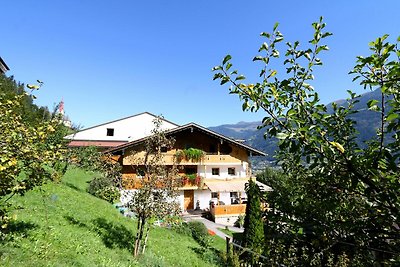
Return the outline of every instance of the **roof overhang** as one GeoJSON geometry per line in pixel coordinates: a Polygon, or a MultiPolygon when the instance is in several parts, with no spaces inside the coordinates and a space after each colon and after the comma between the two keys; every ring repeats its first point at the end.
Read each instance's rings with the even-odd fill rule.
{"type": "Polygon", "coordinates": [[[0,72],[3,73],[8,72],[6,71],[10,70],[9,68],[2,58],[0,56],[0,72]]]}
{"type": "MultiPolygon", "coordinates": [[[[265,156],[267,155],[263,152],[230,138],[223,135],[210,130],[194,123],[190,123],[185,125],[165,131],[165,135],[169,136],[174,134],[188,130],[192,131],[195,130],[202,132],[215,138],[218,138],[233,145],[243,148],[247,150],[251,156],[265,156]]],[[[139,139],[105,151],[105,152],[110,153],[118,152],[127,148],[135,146],[140,144],[144,142],[148,137],[144,137],[146,138],[139,139]]]]}
{"type": "Polygon", "coordinates": [[[70,147],[79,147],[92,146],[108,148],[111,147],[116,147],[127,143],[127,141],[102,141],[80,140],[73,140],[67,145],[70,147]]]}
{"type": "MultiPolygon", "coordinates": [[[[248,184],[248,180],[230,180],[228,181],[219,181],[205,182],[206,186],[210,189],[211,192],[245,192],[245,186],[247,182],[248,184]]],[[[259,187],[261,191],[272,191],[274,190],[270,187],[258,181],[256,181],[256,183],[259,187]]]]}

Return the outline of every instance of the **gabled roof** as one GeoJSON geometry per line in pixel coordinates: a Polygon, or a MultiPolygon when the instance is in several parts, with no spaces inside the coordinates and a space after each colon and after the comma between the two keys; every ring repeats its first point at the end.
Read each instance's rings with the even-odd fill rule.
{"type": "MultiPolygon", "coordinates": [[[[190,129],[195,129],[206,134],[211,136],[215,138],[221,139],[231,144],[245,149],[250,152],[255,156],[265,156],[267,155],[263,152],[230,138],[194,123],[189,123],[182,126],[165,131],[165,135],[171,135],[190,129]]],[[[139,144],[143,143],[149,137],[145,137],[140,139],[112,148],[108,150],[104,151],[104,153],[114,153],[139,144]]]]}
{"type": "MultiPolygon", "coordinates": [[[[147,114],[154,117],[155,118],[160,117],[149,112],[143,112],[141,113],[140,113],[126,117],[122,118],[107,122],[97,125],[86,128],[79,131],[79,132],[84,131],[98,127],[102,126],[116,122],[131,118],[143,115],[143,114],[147,114]]],[[[178,127],[179,125],[163,118],[162,119],[162,120],[175,125],[178,127]]]]}
{"type": "MultiPolygon", "coordinates": [[[[111,121],[90,127],[79,131],[73,134],[68,135],[63,138],[78,141],[116,141],[127,142],[132,140],[136,140],[144,137],[150,134],[150,130],[155,126],[152,122],[157,116],[148,112],[143,112],[138,114],[111,121]],[[110,135],[106,134],[106,129],[115,129],[115,134],[114,132],[110,135]]],[[[163,118],[162,117],[163,124],[162,128],[170,129],[180,126],[163,118]]]]}

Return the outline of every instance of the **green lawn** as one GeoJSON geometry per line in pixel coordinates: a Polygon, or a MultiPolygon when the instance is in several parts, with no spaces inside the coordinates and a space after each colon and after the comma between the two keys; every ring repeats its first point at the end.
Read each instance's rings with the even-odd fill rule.
{"type": "MultiPolygon", "coordinates": [[[[148,247],[144,257],[136,261],[131,254],[135,231],[135,221],[125,218],[110,204],[86,193],[87,182],[94,174],[77,169],[69,169],[61,183],[50,183],[39,189],[34,190],[21,197],[13,197],[12,204],[20,208],[12,213],[16,221],[11,225],[12,232],[7,242],[0,243],[0,266],[215,266],[215,253],[210,255],[202,253],[200,246],[189,236],[179,234],[169,229],[154,227],[150,232],[148,247]]],[[[224,240],[214,237],[213,246],[220,250],[224,249],[224,240]]]]}
{"type": "Polygon", "coordinates": [[[230,229],[222,228],[218,228],[218,229],[227,235],[231,237],[232,237],[234,232],[229,230],[230,229]]]}

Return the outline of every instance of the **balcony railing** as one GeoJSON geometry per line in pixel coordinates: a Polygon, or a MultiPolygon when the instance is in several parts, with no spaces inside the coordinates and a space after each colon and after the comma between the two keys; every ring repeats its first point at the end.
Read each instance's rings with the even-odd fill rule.
{"type": "Polygon", "coordinates": [[[235,204],[231,205],[215,205],[210,207],[210,211],[213,217],[217,216],[232,215],[244,214],[246,211],[246,204],[235,204]]]}
{"type": "MultiPolygon", "coordinates": [[[[198,176],[193,179],[190,178],[186,176],[178,176],[176,179],[176,186],[179,188],[197,188],[201,189],[205,187],[204,181],[204,177],[198,176]]],[[[142,183],[146,178],[144,177],[136,177],[133,175],[125,175],[127,176],[123,176],[122,183],[124,188],[127,189],[136,189],[140,188],[142,183]]]]}

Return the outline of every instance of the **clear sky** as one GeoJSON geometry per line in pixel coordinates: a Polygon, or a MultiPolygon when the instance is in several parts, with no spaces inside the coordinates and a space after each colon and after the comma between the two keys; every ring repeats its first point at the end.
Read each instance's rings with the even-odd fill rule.
{"type": "Polygon", "coordinates": [[[51,107],[64,98],[66,113],[74,123],[86,127],[146,111],[156,114],[179,124],[194,122],[207,127],[242,121],[254,121],[262,119],[263,113],[254,114],[242,112],[239,97],[228,94],[228,87],[221,87],[216,81],[212,81],[211,67],[219,64],[226,54],[232,54],[234,66],[242,73],[255,77],[259,66],[251,62],[263,40],[259,35],[261,31],[270,31],[276,21],[287,42],[298,40],[305,46],[312,35],[311,23],[323,15],[327,24],[327,30],[335,34],[326,41],[331,50],[322,56],[325,65],[315,73],[317,79],[313,84],[324,103],[347,97],[346,89],[351,89],[359,93],[364,92],[357,84],[353,84],[348,73],[354,65],[356,55],[368,55],[368,42],[386,33],[390,34],[392,42],[400,33],[400,0],[318,1],[267,1],[209,0],[187,1],[79,0],[58,1],[50,0],[2,0],[0,5],[1,23],[0,55],[11,69],[7,74],[22,82],[32,83],[39,79],[46,83],[38,95],[37,104],[51,107]]]}

